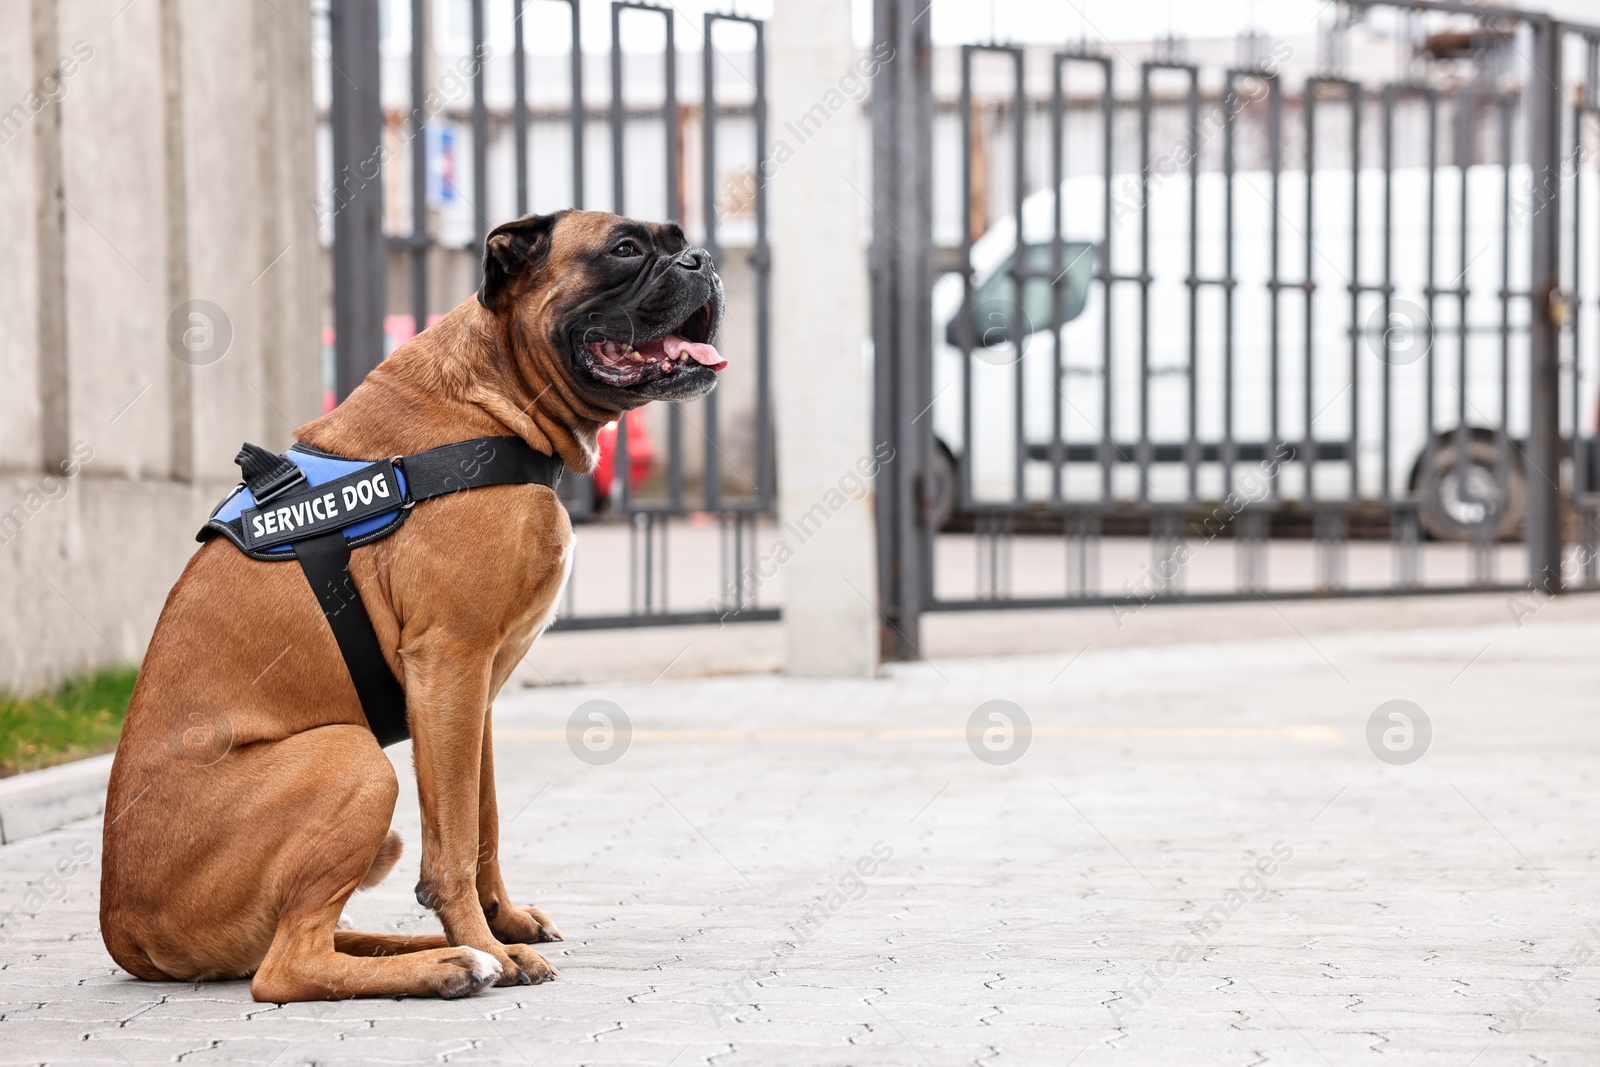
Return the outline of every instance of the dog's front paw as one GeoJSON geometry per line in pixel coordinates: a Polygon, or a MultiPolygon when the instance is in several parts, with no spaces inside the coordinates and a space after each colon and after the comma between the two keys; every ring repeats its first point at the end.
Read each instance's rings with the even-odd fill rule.
{"type": "Polygon", "coordinates": [[[449,955],[444,962],[444,972],[441,976],[437,990],[439,996],[444,999],[452,999],[475,994],[492,984],[509,984],[504,981],[506,969],[498,959],[489,953],[468,947],[462,947],[449,955]]]}
{"type": "Polygon", "coordinates": [[[506,907],[495,905],[492,913],[486,907],[485,914],[493,934],[503,944],[530,944],[564,940],[561,933],[541,910],[535,907],[506,907]]]}
{"type": "Polygon", "coordinates": [[[503,950],[510,959],[512,966],[505,968],[497,984],[501,986],[539,984],[558,976],[559,972],[541,953],[519,944],[503,945],[503,950]]]}

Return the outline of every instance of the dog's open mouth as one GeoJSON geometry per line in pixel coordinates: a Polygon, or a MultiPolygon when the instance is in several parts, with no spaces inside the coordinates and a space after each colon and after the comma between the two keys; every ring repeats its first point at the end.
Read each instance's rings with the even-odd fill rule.
{"type": "Polygon", "coordinates": [[[691,365],[706,366],[713,372],[721,372],[728,364],[708,341],[712,315],[711,303],[707,302],[686,320],[663,335],[649,339],[626,342],[609,338],[589,341],[582,346],[589,372],[603,383],[625,388],[651,383],[684,371],[691,365]]]}

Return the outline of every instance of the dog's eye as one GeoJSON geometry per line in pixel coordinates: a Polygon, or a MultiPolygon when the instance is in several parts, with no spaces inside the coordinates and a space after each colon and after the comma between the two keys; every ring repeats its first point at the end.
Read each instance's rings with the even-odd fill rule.
{"type": "Polygon", "coordinates": [[[639,256],[641,253],[639,246],[632,240],[622,240],[611,250],[611,254],[620,258],[630,258],[639,256]]]}

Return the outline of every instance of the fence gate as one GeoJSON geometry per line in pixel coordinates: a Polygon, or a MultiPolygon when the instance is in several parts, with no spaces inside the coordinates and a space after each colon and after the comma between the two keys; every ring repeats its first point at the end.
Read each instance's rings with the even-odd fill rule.
{"type": "Polygon", "coordinates": [[[344,397],[380,359],[476,289],[484,237],[495,224],[528,213],[583,206],[683,225],[690,239],[709,249],[726,285],[728,304],[721,343],[732,359],[714,392],[690,405],[649,405],[602,433],[602,467],[595,478],[565,478],[561,492],[575,521],[587,523],[556,629],[774,619],[779,609],[749,578],[757,531],[773,511],[773,458],[768,384],[769,274],[766,191],[756,177],[767,139],[764,22],[740,15],[709,13],[696,23],[666,4],[598,0],[326,0],[315,12],[316,91],[326,140],[318,212],[334,278],[328,338],[333,397],[344,397]],[[585,55],[587,13],[609,15],[608,56],[585,55]]]}
{"type": "Polygon", "coordinates": [[[1600,201],[1596,151],[1600,144],[1599,29],[1476,4],[1356,0],[1330,8],[1318,33],[1296,42],[1243,33],[1237,42],[1049,47],[991,41],[960,46],[947,64],[929,63],[930,20],[914,0],[878,0],[875,33],[902,57],[874,86],[876,432],[897,449],[878,486],[887,652],[914,656],[921,611],[1107,604],[1120,623],[1147,603],[1507,590],[1509,605],[1597,581],[1596,407],[1600,399],[1600,201]]]}

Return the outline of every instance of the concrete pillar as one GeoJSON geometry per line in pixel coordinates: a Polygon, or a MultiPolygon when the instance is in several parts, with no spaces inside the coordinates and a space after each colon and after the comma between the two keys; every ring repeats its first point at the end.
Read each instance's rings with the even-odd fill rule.
{"type": "Polygon", "coordinates": [[[772,374],[780,530],[771,557],[782,566],[788,673],[799,675],[865,677],[877,672],[879,633],[872,478],[884,457],[871,440],[870,369],[864,354],[868,317],[864,211],[860,96],[868,79],[852,41],[850,0],[782,0],[770,20],[770,148],[762,169],[769,186],[773,308],[772,374]]]}

